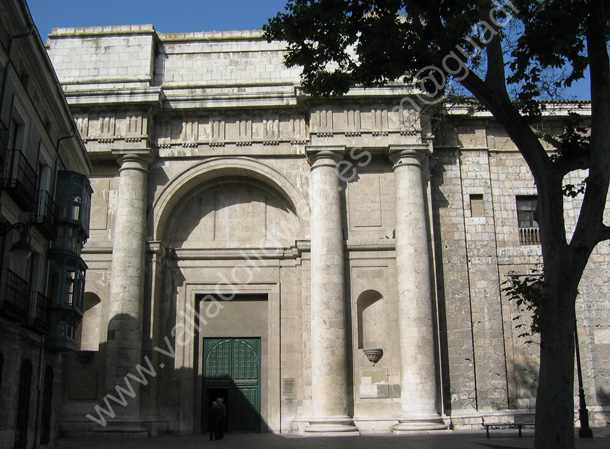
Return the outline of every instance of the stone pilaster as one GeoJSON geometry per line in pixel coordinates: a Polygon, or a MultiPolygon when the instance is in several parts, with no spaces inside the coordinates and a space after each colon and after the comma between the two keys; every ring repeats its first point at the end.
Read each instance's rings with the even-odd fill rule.
{"type": "MultiPolygon", "coordinates": [[[[111,292],[110,297],[108,335],[106,350],[106,391],[116,396],[116,385],[125,387],[125,376],[129,373],[134,373],[136,365],[141,364],[146,367],[142,360],[143,318],[143,304],[145,273],[146,224],[148,168],[153,159],[149,151],[138,150],[133,152],[117,152],[116,156],[120,164],[118,201],[116,213],[113,241],[111,292]]],[[[128,398],[128,405],[114,407],[117,416],[105,430],[127,436],[146,436],[145,430],[140,425],[140,385],[134,381],[129,381],[136,397],[128,398]]]]}
{"type": "Polygon", "coordinates": [[[394,429],[394,433],[447,429],[438,413],[436,404],[437,394],[437,378],[435,358],[435,326],[433,316],[431,265],[431,257],[428,239],[428,217],[426,211],[426,197],[422,174],[422,163],[430,151],[428,145],[416,145],[390,146],[390,158],[394,164],[396,207],[396,261],[399,319],[400,352],[401,356],[401,383],[402,415],[399,422],[394,429]]]}
{"type": "Polygon", "coordinates": [[[357,435],[357,430],[348,414],[347,355],[344,256],[344,249],[340,185],[336,168],[344,153],[344,147],[308,147],[308,157],[311,164],[311,315],[312,410],[313,416],[304,432],[319,435],[357,435]]]}

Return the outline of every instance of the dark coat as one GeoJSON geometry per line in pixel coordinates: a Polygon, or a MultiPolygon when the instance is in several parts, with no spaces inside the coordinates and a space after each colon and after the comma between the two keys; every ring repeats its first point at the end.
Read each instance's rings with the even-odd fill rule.
{"type": "Polygon", "coordinates": [[[221,411],[218,405],[213,405],[209,410],[208,417],[208,421],[210,428],[211,429],[215,429],[218,424],[219,420],[221,416],[221,411]]]}

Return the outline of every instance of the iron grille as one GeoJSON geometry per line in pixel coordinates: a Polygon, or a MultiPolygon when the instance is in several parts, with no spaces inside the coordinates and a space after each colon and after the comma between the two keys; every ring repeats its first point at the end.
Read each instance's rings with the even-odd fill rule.
{"type": "Polygon", "coordinates": [[[0,150],[6,150],[8,146],[8,129],[2,120],[0,120],[0,150]]]}
{"type": "Polygon", "coordinates": [[[50,313],[50,299],[41,293],[34,291],[32,294],[32,303],[30,311],[30,316],[29,325],[36,331],[42,334],[49,334],[51,326],[50,313]]]}
{"type": "Polygon", "coordinates": [[[50,240],[54,240],[57,236],[58,207],[57,205],[48,191],[41,190],[39,193],[38,210],[35,219],[36,225],[43,235],[50,240]]]}
{"type": "Polygon", "coordinates": [[[7,160],[8,150],[7,152],[8,142],[8,130],[5,124],[0,119],[0,168],[3,178],[4,174],[7,160]]]}
{"type": "Polygon", "coordinates": [[[0,186],[8,191],[15,201],[23,210],[31,212],[35,211],[36,201],[36,191],[37,177],[36,172],[29,163],[23,153],[19,150],[4,150],[2,152],[5,159],[2,169],[2,176],[0,180],[0,186]]]}
{"type": "Polygon", "coordinates": [[[30,289],[28,283],[8,268],[4,268],[2,276],[0,312],[10,318],[21,322],[27,324],[28,318],[30,289]]]}

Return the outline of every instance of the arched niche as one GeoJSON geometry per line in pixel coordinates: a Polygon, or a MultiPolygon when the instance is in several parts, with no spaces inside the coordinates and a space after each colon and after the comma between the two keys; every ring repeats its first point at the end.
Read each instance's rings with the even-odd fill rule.
{"type": "Polygon", "coordinates": [[[386,302],[382,295],[378,291],[372,290],[368,290],[360,294],[357,301],[358,339],[358,349],[377,348],[386,348],[386,331],[387,327],[386,302]]]}
{"type": "Polygon", "coordinates": [[[81,351],[99,351],[100,335],[101,307],[101,299],[94,293],[90,292],[86,292],[84,296],[84,303],[83,308],[84,312],[82,321],[76,333],[76,340],[78,343],[78,349],[81,351]]]}
{"type": "Polygon", "coordinates": [[[233,177],[257,181],[265,185],[281,199],[287,210],[291,211],[297,219],[299,226],[299,239],[306,238],[309,229],[310,213],[308,202],[292,182],[276,169],[259,160],[246,157],[219,157],[209,159],[195,165],[181,173],[169,182],[154,201],[150,217],[154,240],[162,240],[167,233],[167,228],[175,215],[177,209],[183,201],[203,186],[216,180],[229,177],[233,177]]]}
{"type": "Polygon", "coordinates": [[[220,177],[204,183],[183,196],[180,203],[176,205],[167,223],[163,238],[171,247],[182,248],[269,247],[286,247],[294,244],[300,233],[300,222],[283,196],[273,188],[267,184],[255,179],[242,177],[220,177]]]}

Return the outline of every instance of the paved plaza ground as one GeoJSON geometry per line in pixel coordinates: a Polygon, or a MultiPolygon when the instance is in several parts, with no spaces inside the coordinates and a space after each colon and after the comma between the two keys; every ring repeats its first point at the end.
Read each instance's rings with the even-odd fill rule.
{"type": "MultiPolygon", "coordinates": [[[[128,449],[193,449],[212,448],[235,449],[273,449],[277,448],[314,449],[473,449],[496,448],[533,448],[533,431],[524,430],[523,437],[519,438],[517,430],[492,430],[489,438],[485,438],[485,431],[457,431],[438,434],[399,436],[388,435],[333,438],[319,438],[263,434],[227,434],[222,441],[209,441],[208,435],[164,436],[139,440],[60,439],[56,445],[63,448],[128,449]]],[[[576,449],[610,449],[610,428],[594,429],[594,439],[577,439],[576,449]]]]}

